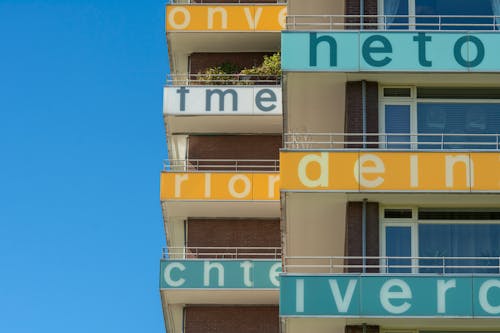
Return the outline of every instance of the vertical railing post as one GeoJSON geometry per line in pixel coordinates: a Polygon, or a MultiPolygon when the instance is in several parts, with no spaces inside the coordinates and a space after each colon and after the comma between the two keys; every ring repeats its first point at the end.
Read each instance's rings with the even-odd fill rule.
{"type": "Polygon", "coordinates": [[[442,273],[444,276],[445,272],[445,264],[446,266],[445,262],[445,258],[443,255],[442,260],[442,273]]]}

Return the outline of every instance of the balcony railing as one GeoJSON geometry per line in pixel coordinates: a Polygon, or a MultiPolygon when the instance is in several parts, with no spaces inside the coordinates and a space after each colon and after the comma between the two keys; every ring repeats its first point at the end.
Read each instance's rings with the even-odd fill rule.
{"type": "Polygon", "coordinates": [[[279,86],[281,83],[281,76],[273,75],[236,74],[168,74],[166,82],[166,86],[187,86],[191,85],[195,86],[200,85],[254,85],[273,85],[279,86]]]}
{"type": "Polygon", "coordinates": [[[162,260],[173,259],[274,259],[279,260],[282,256],[282,251],[281,247],[171,247],[162,249],[162,260]]]}
{"type": "Polygon", "coordinates": [[[379,149],[394,151],[438,150],[445,151],[453,150],[464,151],[500,151],[500,134],[436,134],[380,133],[289,133],[284,135],[285,140],[284,145],[285,149],[336,149],[340,150],[379,149]]]}
{"type": "Polygon", "coordinates": [[[163,171],[188,172],[205,172],[207,171],[216,172],[279,172],[279,160],[259,159],[247,159],[243,160],[231,159],[168,159],[163,162],[163,171]]]}
{"type": "Polygon", "coordinates": [[[303,273],[359,273],[382,274],[400,273],[417,274],[470,274],[474,273],[483,274],[500,274],[500,257],[377,257],[369,256],[365,257],[357,256],[334,256],[330,257],[326,256],[322,257],[298,256],[288,256],[284,258],[283,268],[285,272],[303,273]]]}
{"type": "Polygon", "coordinates": [[[345,29],[358,30],[412,30],[449,31],[487,31],[498,30],[500,27],[500,16],[474,16],[466,15],[462,16],[450,15],[368,15],[361,16],[359,15],[288,15],[286,19],[286,26],[288,30],[341,30],[345,29]]]}

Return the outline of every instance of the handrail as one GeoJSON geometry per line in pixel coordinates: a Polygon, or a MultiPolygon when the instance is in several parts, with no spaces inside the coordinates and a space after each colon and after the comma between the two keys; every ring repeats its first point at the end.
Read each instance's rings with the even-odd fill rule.
{"type": "Polygon", "coordinates": [[[242,171],[249,172],[247,171],[256,172],[279,172],[279,160],[265,159],[240,159],[242,160],[234,159],[165,159],[163,162],[163,170],[166,171],[189,172],[205,171],[229,171],[238,172],[242,171]]]}
{"type": "Polygon", "coordinates": [[[421,133],[415,134],[401,133],[306,133],[286,133],[284,136],[284,149],[313,149],[368,150],[379,149],[400,151],[433,150],[451,150],[466,151],[475,150],[500,151],[500,134],[481,134],[451,133],[421,133]]]}
{"type": "Polygon", "coordinates": [[[279,86],[281,83],[281,76],[277,75],[240,74],[184,74],[167,74],[166,86],[177,86],[200,85],[234,85],[238,86],[243,85],[262,85],[279,86]]]}
{"type": "Polygon", "coordinates": [[[284,272],[292,271],[297,273],[310,271],[326,273],[358,273],[363,272],[379,274],[394,273],[399,273],[422,274],[426,273],[435,274],[461,273],[466,274],[474,273],[489,274],[500,274],[500,257],[427,257],[423,256],[419,257],[397,256],[368,256],[364,257],[360,256],[285,256],[283,262],[284,272]],[[367,262],[364,266],[363,259],[367,262]]]}
{"type": "Polygon", "coordinates": [[[171,247],[162,249],[162,260],[171,259],[184,259],[188,260],[203,259],[274,259],[279,260],[282,256],[282,251],[281,247],[171,247]]]}
{"type": "Polygon", "coordinates": [[[286,26],[288,30],[337,30],[347,29],[364,30],[435,30],[440,31],[444,30],[479,31],[487,31],[498,30],[500,27],[500,16],[466,15],[362,15],[288,15],[286,18],[286,26]],[[401,18],[406,19],[407,22],[393,22],[401,18]],[[460,22],[460,19],[470,21],[468,22],[460,22]],[[359,24],[362,17],[363,23],[359,24]]]}
{"type": "Polygon", "coordinates": [[[190,4],[194,5],[199,4],[221,5],[242,4],[248,5],[255,4],[263,5],[270,4],[286,4],[288,0],[274,0],[268,1],[270,0],[260,2],[256,1],[248,0],[234,0],[231,2],[227,1],[209,0],[169,0],[167,4],[190,4]]]}

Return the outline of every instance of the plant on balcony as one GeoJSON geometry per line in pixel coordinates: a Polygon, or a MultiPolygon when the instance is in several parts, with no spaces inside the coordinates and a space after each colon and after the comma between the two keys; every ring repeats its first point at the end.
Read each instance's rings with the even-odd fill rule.
{"type": "Polygon", "coordinates": [[[242,69],[238,66],[234,64],[226,62],[218,66],[210,67],[204,71],[198,73],[199,76],[198,81],[202,84],[229,85],[241,85],[254,84],[258,80],[270,83],[275,82],[276,78],[281,76],[281,61],[280,52],[278,52],[269,56],[265,55],[261,65],[242,69]],[[240,74],[235,80],[235,74],[240,74]]]}

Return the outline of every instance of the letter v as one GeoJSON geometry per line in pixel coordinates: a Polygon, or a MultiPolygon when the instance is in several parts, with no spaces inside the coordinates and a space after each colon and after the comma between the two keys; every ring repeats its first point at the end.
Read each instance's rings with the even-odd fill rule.
{"type": "Polygon", "coordinates": [[[344,297],[342,297],[339,286],[338,285],[337,280],[329,280],[331,291],[339,313],[346,313],[348,310],[357,284],[357,280],[353,280],[351,279],[347,287],[344,297]]]}
{"type": "Polygon", "coordinates": [[[262,7],[257,7],[256,10],[254,17],[252,17],[251,12],[249,7],[245,7],[244,10],[247,21],[250,29],[256,29],[257,26],[259,22],[263,9],[262,7]]]}

